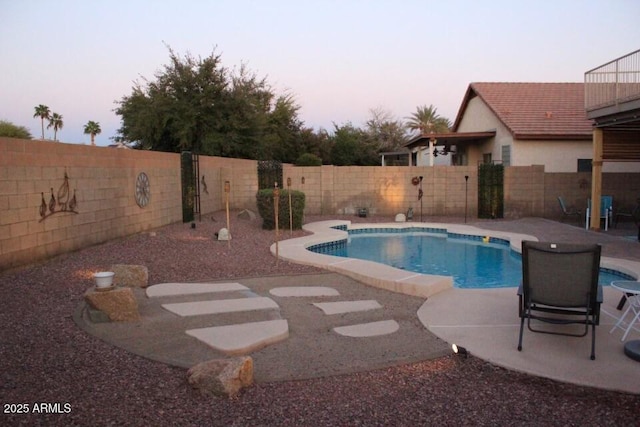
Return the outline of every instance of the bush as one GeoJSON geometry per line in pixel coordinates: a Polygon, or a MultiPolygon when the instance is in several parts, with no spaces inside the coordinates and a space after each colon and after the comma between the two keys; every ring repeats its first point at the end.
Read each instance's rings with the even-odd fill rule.
{"type": "Polygon", "coordinates": [[[0,120],[0,137],[8,137],[24,139],[33,139],[28,129],[22,126],[19,126],[5,120],[0,120]]]}
{"type": "MultiPolygon", "coordinates": [[[[274,189],[264,189],[257,192],[257,205],[258,211],[263,220],[262,229],[275,230],[274,203],[274,189]]],[[[305,203],[305,193],[295,190],[291,192],[292,220],[292,227],[297,230],[302,228],[305,203]]],[[[278,215],[279,229],[289,229],[289,192],[286,190],[280,190],[278,215]]]]}
{"type": "Polygon", "coordinates": [[[322,159],[319,157],[311,153],[304,153],[297,158],[295,162],[296,167],[297,166],[321,166],[322,164],[322,159]]]}

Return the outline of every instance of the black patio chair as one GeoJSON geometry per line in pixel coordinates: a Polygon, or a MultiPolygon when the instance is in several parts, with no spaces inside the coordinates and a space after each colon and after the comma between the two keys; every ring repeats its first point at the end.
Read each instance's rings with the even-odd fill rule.
{"type": "Polygon", "coordinates": [[[602,288],[598,283],[601,246],[596,244],[565,244],[544,242],[522,241],[522,261],[523,275],[522,282],[518,290],[519,302],[519,315],[521,323],[518,346],[518,350],[522,351],[522,346],[525,318],[529,329],[533,332],[582,337],[587,335],[590,325],[592,329],[591,361],[595,359],[595,327],[599,324],[600,308],[602,301],[602,288]],[[532,320],[558,325],[579,324],[585,325],[584,331],[580,333],[559,330],[555,327],[548,329],[540,329],[532,326],[532,320]]]}

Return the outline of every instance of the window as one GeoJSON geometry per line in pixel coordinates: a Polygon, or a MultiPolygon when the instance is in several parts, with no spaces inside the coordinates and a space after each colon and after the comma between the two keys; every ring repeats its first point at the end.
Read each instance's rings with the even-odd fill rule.
{"type": "Polygon", "coordinates": [[[510,159],[511,149],[510,151],[511,146],[509,145],[503,145],[501,146],[502,156],[502,163],[504,167],[510,166],[510,159]]]}
{"type": "Polygon", "coordinates": [[[578,159],[577,162],[577,171],[580,172],[591,172],[592,170],[592,160],[590,159],[578,159]]]}
{"type": "Polygon", "coordinates": [[[490,153],[484,153],[483,156],[483,163],[488,164],[490,164],[492,161],[492,154],[490,153]]]}

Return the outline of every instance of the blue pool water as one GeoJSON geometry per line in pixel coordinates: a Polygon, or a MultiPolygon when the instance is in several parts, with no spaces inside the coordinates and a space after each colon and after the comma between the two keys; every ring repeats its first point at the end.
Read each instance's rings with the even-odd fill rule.
{"type": "MultiPolygon", "coordinates": [[[[328,245],[318,245],[308,249],[324,254],[368,260],[419,273],[452,276],[456,288],[480,288],[517,287],[521,280],[522,268],[520,254],[510,249],[508,241],[494,238],[485,243],[481,238],[471,239],[472,236],[452,237],[445,232],[430,233],[426,232],[376,233],[369,231],[365,233],[351,234],[348,240],[328,245]]],[[[601,285],[609,285],[612,280],[635,280],[621,273],[610,271],[600,271],[600,281],[601,285]]]]}

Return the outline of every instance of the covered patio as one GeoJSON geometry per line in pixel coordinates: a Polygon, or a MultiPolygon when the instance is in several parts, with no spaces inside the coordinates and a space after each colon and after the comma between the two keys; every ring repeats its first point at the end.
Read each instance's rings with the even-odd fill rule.
{"type": "MultiPolygon", "coordinates": [[[[604,163],[627,162],[640,162],[640,49],[586,72],[585,77],[585,109],[588,118],[594,120],[591,200],[600,200],[602,193],[602,176],[604,163]]],[[[600,203],[593,203],[589,229],[600,230],[600,203]]],[[[640,198],[640,186],[635,197],[640,198]]]]}

